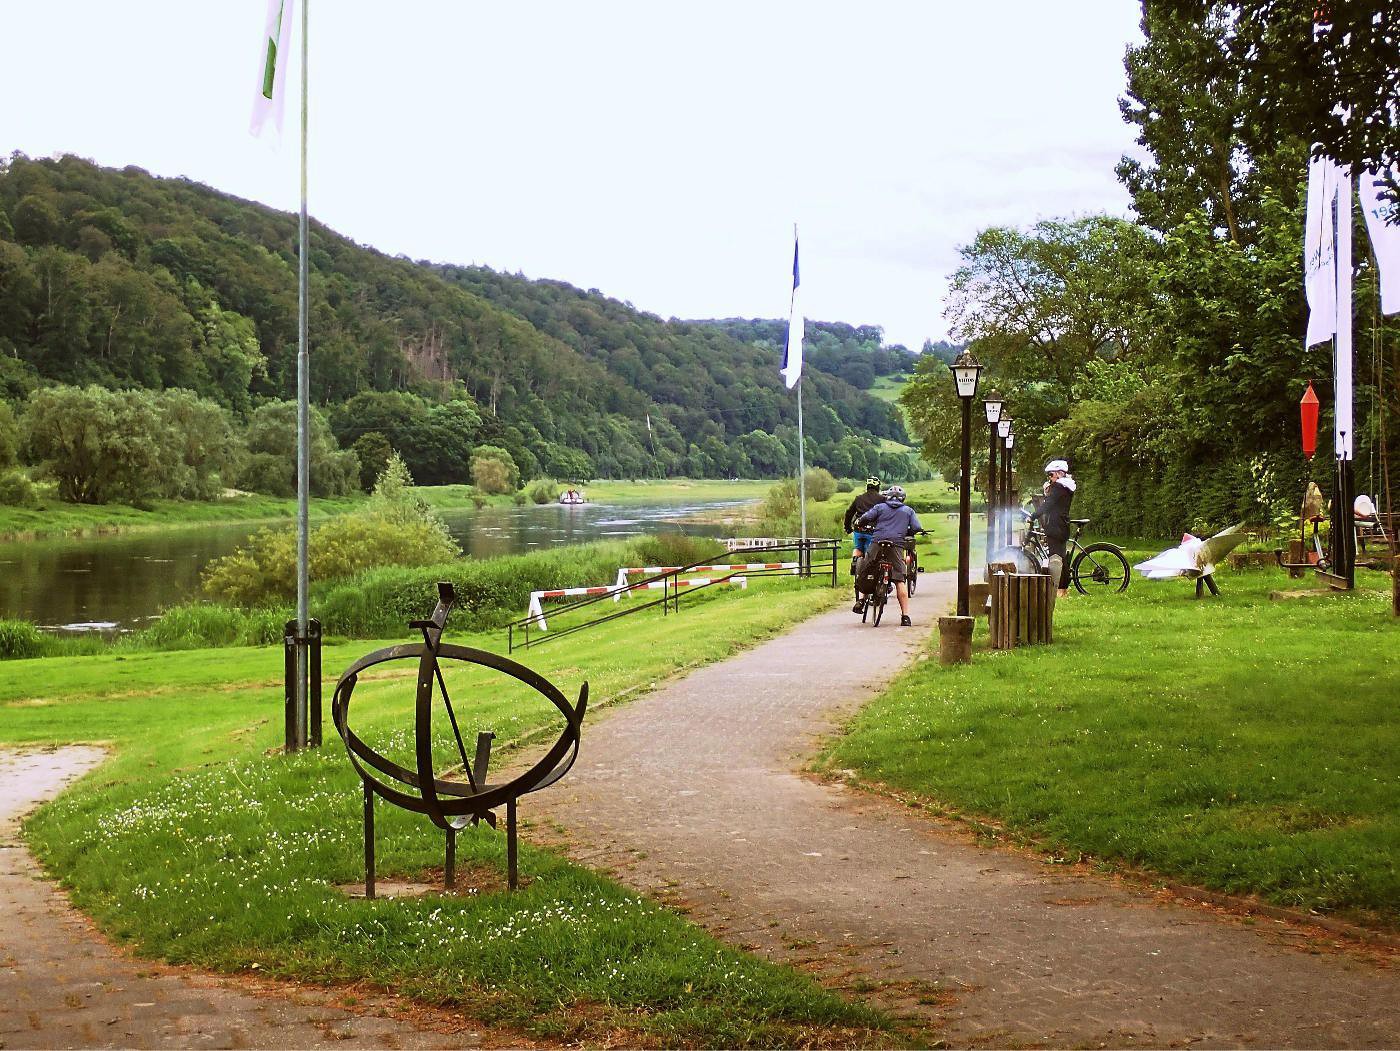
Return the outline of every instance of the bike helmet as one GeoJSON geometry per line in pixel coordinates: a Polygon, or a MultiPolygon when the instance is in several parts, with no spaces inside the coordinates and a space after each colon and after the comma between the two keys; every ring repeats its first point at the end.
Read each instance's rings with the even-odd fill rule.
{"type": "Polygon", "coordinates": [[[892,485],[884,494],[888,500],[892,500],[898,502],[904,502],[906,495],[905,489],[898,485],[892,485]]]}
{"type": "Polygon", "coordinates": [[[879,478],[874,476],[870,476],[864,481],[867,489],[879,490],[881,486],[881,482],[879,478]]]}
{"type": "Polygon", "coordinates": [[[1046,464],[1044,471],[1047,474],[1058,471],[1060,472],[1069,473],[1069,464],[1063,459],[1055,459],[1046,464]]]}

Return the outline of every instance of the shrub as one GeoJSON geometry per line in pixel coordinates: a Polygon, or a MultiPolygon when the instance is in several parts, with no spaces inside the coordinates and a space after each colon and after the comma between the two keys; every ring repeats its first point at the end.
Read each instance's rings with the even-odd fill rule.
{"type": "Polygon", "coordinates": [[[516,506],[524,506],[529,502],[529,498],[523,490],[519,490],[512,494],[512,503],[516,506]]]}
{"type": "Polygon", "coordinates": [[[0,400],[0,470],[12,467],[18,462],[18,451],[20,438],[19,425],[14,413],[8,402],[0,400]]]}
{"type": "Polygon", "coordinates": [[[134,646],[168,650],[243,645],[267,645],[281,640],[285,623],[294,615],[292,610],[284,608],[262,608],[246,611],[219,604],[196,602],[174,607],[165,611],[159,619],[132,638],[134,646]]]}
{"type": "Polygon", "coordinates": [[[836,489],[836,493],[848,493],[854,491],[855,487],[853,480],[843,478],[837,482],[836,489]]]}
{"type": "Polygon", "coordinates": [[[527,490],[529,499],[538,505],[552,503],[556,498],[558,486],[555,482],[545,479],[534,481],[527,490]]]}
{"type": "MultiPolygon", "coordinates": [[[[445,562],[458,556],[460,550],[442,522],[413,490],[412,480],[401,458],[391,455],[365,511],[333,518],[315,530],[310,542],[309,573],[313,580],[326,581],[344,578],[378,566],[415,566],[445,562]]],[[[201,584],[207,595],[246,607],[294,595],[296,582],[296,548],[294,532],[284,529],[261,529],[243,548],[208,565],[201,584]]]]}
{"type": "Polygon", "coordinates": [[[46,638],[33,623],[19,620],[0,620],[0,659],[18,659],[41,656],[45,651],[46,638]]]}
{"type": "Polygon", "coordinates": [[[824,502],[830,499],[836,491],[836,481],[832,474],[824,468],[807,468],[804,478],[807,499],[818,502],[824,502]]]}
{"type": "Polygon", "coordinates": [[[19,507],[34,507],[37,503],[35,487],[28,477],[20,471],[0,472],[0,505],[19,507]]]}

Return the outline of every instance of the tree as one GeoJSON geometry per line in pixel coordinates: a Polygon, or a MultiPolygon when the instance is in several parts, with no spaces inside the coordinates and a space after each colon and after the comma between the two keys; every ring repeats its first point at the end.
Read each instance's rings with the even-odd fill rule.
{"type": "Polygon", "coordinates": [[[234,432],[230,412],[212,400],[200,398],[191,391],[175,389],[162,392],[155,396],[156,407],[165,430],[166,446],[157,491],[168,498],[207,500],[218,496],[226,483],[236,475],[243,456],[243,442],[234,432]]]}
{"type": "Polygon", "coordinates": [[[8,402],[0,401],[0,472],[12,467],[18,462],[18,454],[20,439],[20,432],[17,418],[8,402]]]}
{"type": "Polygon", "coordinates": [[[519,485],[519,473],[514,461],[505,449],[484,444],[472,451],[470,462],[470,468],[473,484],[486,493],[501,494],[513,492],[519,485]]]}
{"type": "MultiPolygon", "coordinates": [[[[297,484],[297,407],[295,402],[266,402],[252,413],[245,434],[249,456],[240,479],[240,487],[284,497],[295,495],[297,484]]],[[[309,416],[310,489],[314,496],[340,496],[355,492],[359,481],[359,465],[353,450],[340,450],[325,418],[316,407],[312,405],[309,416]]]]}
{"type": "Polygon", "coordinates": [[[1314,144],[1314,150],[1356,170],[1388,172],[1394,189],[1394,167],[1400,160],[1400,14],[1393,4],[1373,0],[1150,0],[1144,4],[1144,23],[1171,32],[1204,26],[1218,39],[1217,80],[1236,84],[1250,115],[1244,127],[1245,147],[1251,157],[1268,156],[1298,141],[1314,144]]]}
{"type": "Polygon", "coordinates": [[[139,505],[157,493],[166,464],[167,435],[154,396],[148,391],[108,391],[97,386],[44,388],[32,394],[22,419],[23,444],[31,461],[37,463],[39,476],[55,479],[61,500],[78,503],[98,504],[119,500],[139,505]]]}
{"type": "Polygon", "coordinates": [[[357,457],[359,464],[361,486],[366,492],[371,491],[389,463],[390,459],[398,455],[386,437],[378,431],[370,431],[357,438],[351,446],[357,457]]]}

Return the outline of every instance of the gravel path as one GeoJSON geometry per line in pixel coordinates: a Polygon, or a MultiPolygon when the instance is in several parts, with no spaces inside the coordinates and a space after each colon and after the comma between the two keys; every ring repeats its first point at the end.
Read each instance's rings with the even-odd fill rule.
{"type": "Polygon", "coordinates": [[[19,818],[104,759],[97,748],[71,747],[46,752],[0,752],[0,979],[0,1048],[347,1048],[437,1048],[518,1045],[509,1035],[485,1031],[445,1012],[413,1011],[410,1018],[388,997],[361,993],[355,1014],[335,1004],[338,992],[224,978],[133,959],[109,945],[45,878],[18,836],[19,818]]]}
{"type": "Polygon", "coordinates": [[[687,908],[693,917],[732,941],[807,967],[831,979],[937,1021],[944,1038],[957,1045],[1152,1046],[1384,1047],[1400,1045],[1400,979],[1387,953],[1344,949],[1273,921],[1247,922],[1100,877],[1052,870],[1035,858],[970,844],[966,833],[881,799],[797,774],[819,739],[927,647],[931,623],[951,597],[952,575],[928,575],[915,602],[916,629],[864,627],[846,609],[816,617],[780,638],[688,676],[635,703],[598,716],[585,727],[580,763],[566,781],[529,802],[538,838],[552,823],[575,858],[612,872],[639,889],[687,908]]]}

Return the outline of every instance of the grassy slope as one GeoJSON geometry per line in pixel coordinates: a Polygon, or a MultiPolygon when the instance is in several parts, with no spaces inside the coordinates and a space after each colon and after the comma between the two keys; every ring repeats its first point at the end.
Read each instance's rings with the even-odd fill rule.
{"type": "MultiPolygon", "coordinates": [[[[372,902],[348,900],[330,885],[362,879],[359,787],[326,715],[327,748],[297,757],[268,756],[280,737],[280,651],[269,647],[8,662],[0,686],[0,740],[10,743],[110,742],[114,758],[27,822],[31,843],[105,929],[147,954],[224,970],[250,967],[310,981],[373,980],[429,1001],[452,1004],[548,1038],[649,1040],[670,1044],[729,1045],[880,1042],[883,1018],[823,991],[805,977],[722,946],[669,912],[531,846],[528,826],[522,838],[522,893],[372,902]]],[[[829,605],[844,593],[791,581],[769,581],[739,592],[699,597],[668,619],[653,611],[529,651],[524,660],[573,695],[587,678],[595,706],[646,689],[679,669],[720,658],[829,605]]],[[[364,676],[351,710],[356,730],[403,760],[410,745],[412,666],[400,666],[390,677],[364,676]]],[[[512,691],[472,689],[482,678],[453,671],[449,679],[465,734],[490,726],[508,744],[553,721],[546,706],[512,691]]],[[[442,862],[442,837],[424,820],[381,805],[377,821],[381,877],[423,877],[442,862]]],[[[501,837],[484,831],[459,837],[460,863],[499,872],[504,860],[501,837]]],[[[331,675],[374,643],[328,647],[324,665],[331,675]]],[[[499,649],[501,635],[452,640],[499,649]]]]}
{"type": "MultiPolygon", "coordinates": [[[[1124,860],[1173,877],[1231,892],[1254,892],[1285,906],[1360,912],[1385,925],[1400,924],[1400,730],[1394,699],[1400,695],[1400,623],[1386,616],[1387,596],[1374,592],[1310,600],[1270,602],[1268,590],[1291,586],[1279,571],[1221,572],[1222,599],[1195,603],[1186,582],[1135,582],[1126,595],[1096,600],[1073,597],[1057,611],[1056,643],[1049,647],[978,653],[971,667],[946,670],[928,661],[909,671],[858,717],[825,759],[954,811],[993,819],[1014,834],[1031,835],[1057,854],[1124,860]]],[[[1385,578],[1362,574],[1373,588],[1385,578]]]]}

